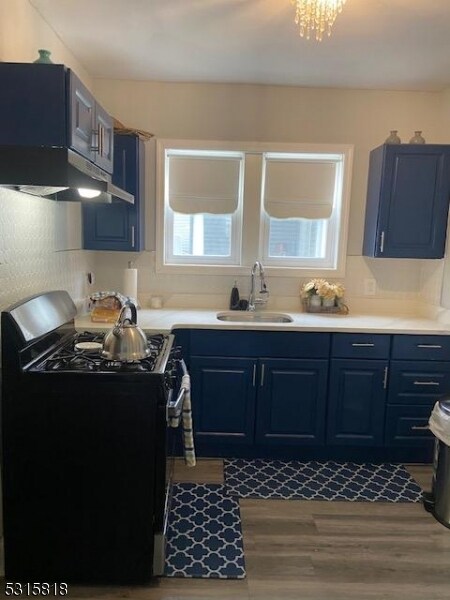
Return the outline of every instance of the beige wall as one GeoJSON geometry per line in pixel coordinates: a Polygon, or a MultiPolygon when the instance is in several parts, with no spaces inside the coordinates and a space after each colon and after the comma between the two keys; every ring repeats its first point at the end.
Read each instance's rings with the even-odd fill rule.
{"type": "Polygon", "coordinates": [[[29,0],[0,0],[0,60],[4,62],[33,62],[38,56],[38,49],[43,48],[51,51],[51,59],[56,63],[62,63],[75,70],[78,75],[88,87],[92,88],[92,79],[89,74],[62,42],[61,40],[29,2],[29,0]]]}
{"type": "MultiPolygon", "coordinates": [[[[421,129],[428,143],[450,142],[450,131],[442,128],[443,99],[441,93],[321,89],[275,86],[227,84],[204,84],[118,81],[95,79],[94,93],[110,112],[127,125],[147,129],[162,138],[176,138],[320,143],[349,143],[355,146],[351,200],[348,253],[355,260],[348,261],[346,283],[354,295],[362,295],[362,278],[374,277],[378,285],[377,297],[410,298],[420,293],[421,261],[382,261],[361,258],[362,246],[369,153],[371,149],[382,143],[392,129],[398,129],[403,142],[408,141],[415,129],[421,129]]],[[[224,294],[232,284],[232,277],[218,276],[210,279],[205,276],[174,278],[155,273],[151,256],[146,253],[137,259],[143,292],[161,293],[168,299],[172,293],[206,294],[212,289],[219,294],[224,294]]],[[[115,282],[112,264],[126,263],[130,256],[118,257],[103,255],[96,260],[105,284],[115,282]]],[[[279,294],[297,295],[298,282],[283,278],[272,284],[279,294]]]]}

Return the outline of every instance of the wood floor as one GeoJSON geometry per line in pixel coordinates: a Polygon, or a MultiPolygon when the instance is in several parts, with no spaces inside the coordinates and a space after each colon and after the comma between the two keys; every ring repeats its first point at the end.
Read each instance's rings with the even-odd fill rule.
{"type": "MultiPolygon", "coordinates": [[[[203,600],[276,600],[280,599],[313,600],[450,600],[450,530],[437,523],[419,504],[408,503],[394,504],[389,503],[261,500],[240,500],[247,578],[241,581],[198,580],[165,578],[145,587],[121,588],[105,587],[70,587],[69,599],[90,598],[95,599],[130,598],[138,600],[175,600],[180,599],[203,600]]],[[[186,469],[180,461],[176,468],[176,479],[180,481],[221,482],[223,478],[222,461],[202,461],[195,469],[186,469]]],[[[431,477],[429,467],[412,466],[408,468],[418,482],[428,488],[431,477]]]]}

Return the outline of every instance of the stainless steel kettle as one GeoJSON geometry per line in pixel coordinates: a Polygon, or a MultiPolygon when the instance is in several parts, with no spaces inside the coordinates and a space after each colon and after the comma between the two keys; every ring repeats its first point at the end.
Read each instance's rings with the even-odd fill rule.
{"type": "Polygon", "coordinates": [[[145,333],[137,325],[137,313],[136,306],[131,303],[127,303],[121,310],[117,320],[113,328],[106,334],[103,344],[102,356],[108,360],[126,362],[137,361],[146,358],[151,353],[145,333]],[[125,318],[125,314],[128,309],[131,313],[131,318],[125,318]]]}

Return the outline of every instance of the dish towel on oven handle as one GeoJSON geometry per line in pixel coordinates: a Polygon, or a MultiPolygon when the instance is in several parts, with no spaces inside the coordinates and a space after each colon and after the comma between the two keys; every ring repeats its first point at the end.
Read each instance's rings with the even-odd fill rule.
{"type": "Polygon", "coordinates": [[[185,393],[184,398],[181,416],[177,417],[172,417],[170,420],[170,426],[176,428],[180,425],[181,418],[182,420],[183,447],[185,462],[188,467],[194,467],[196,464],[196,457],[194,444],[191,397],[191,390],[190,377],[183,359],[181,363],[183,374],[181,382],[181,387],[185,389],[185,393]]]}

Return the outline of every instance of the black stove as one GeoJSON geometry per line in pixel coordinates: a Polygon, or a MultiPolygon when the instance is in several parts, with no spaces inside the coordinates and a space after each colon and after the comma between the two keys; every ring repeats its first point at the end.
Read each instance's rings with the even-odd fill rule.
{"type": "Polygon", "coordinates": [[[142,583],[163,572],[166,528],[170,496],[170,474],[171,464],[169,414],[182,409],[184,391],[181,380],[186,371],[173,335],[156,334],[148,337],[150,355],[143,360],[127,363],[106,360],[101,355],[102,334],[87,332],[77,333],[74,328],[75,306],[67,292],[55,291],[29,298],[2,312],[2,446],[4,534],[6,579],[13,581],[56,581],[87,583],[142,583]],[[90,349],[98,343],[95,353],[90,349]]]}
{"type": "Polygon", "coordinates": [[[165,363],[172,349],[173,336],[158,334],[147,336],[150,354],[147,358],[136,361],[124,362],[111,360],[101,357],[101,346],[103,345],[104,333],[83,332],[68,336],[67,340],[52,353],[41,361],[30,368],[35,371],[43,371],[74,372],[87,371],[100,373],[105,372],[116,372],[145,373],[154,372],[159,373],[164,372],[165,363]],[[98,349],[78,349],[77,345],[88,342],[99,345],[98,349]]]}

